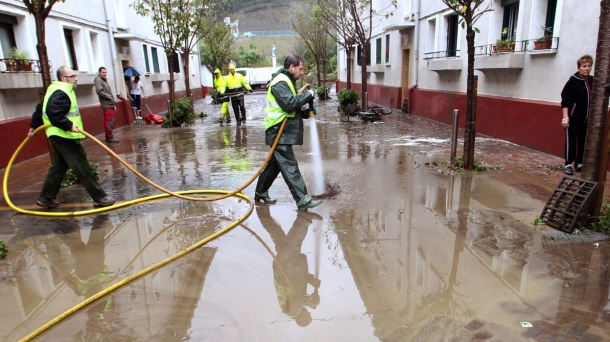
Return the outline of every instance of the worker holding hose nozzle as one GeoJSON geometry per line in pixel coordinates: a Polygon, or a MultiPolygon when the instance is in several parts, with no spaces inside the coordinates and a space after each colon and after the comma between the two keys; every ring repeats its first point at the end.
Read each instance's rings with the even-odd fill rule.
{"type": "Polygon", "coordinates": [[[94,206],[110,206],[116,201],[100,188],[92,171],[85,151],[79,140],[86,137],[77,130],[83,126],[74,91],[78,80],[77,76],[73,70],[65,65],[57,69],[57,77],[58,81],[54,81],[48,88],[43,101],[37,105],[36,110],[33,114],[28,135],[33,137],[33,130],[45,124],[50,124],[53,126],[46,128],[46,134],[54,150],[53,160],[46,177],[43,186],[37,205],[49,208],[59,207],[59,203],[55,199],[60,189],[63,178],[69,167],[72,169],[94,201],[94,206]]]}
{"type": "Polygon", "coordinates": [[[299,169],[293,150],[291,145],[303,145],[303,120],[317,113],[313,105],[314,91],[310,89],[299,94],[295,90],[297,80],[303,75],[304,61],[299,55],[289,55],[284,62],[284,67],[274,74],[268,88],[265,124],[265,144],[272,146],[280,129],[282,122],[288,118],[276,149],[273,152],[273,156],[259,177],[256,188],[255,200],[272,204],[277,201],[269,197],[268,191],[276,178],[280,173],[288,186],[293,197],[297,204],[298,210],[303,211],[320,205],[322,201],[313,199],[308,195],[306,186],[299,169]],[[308,104],[310,105],[304,111],[301,107],[308,104]]]}

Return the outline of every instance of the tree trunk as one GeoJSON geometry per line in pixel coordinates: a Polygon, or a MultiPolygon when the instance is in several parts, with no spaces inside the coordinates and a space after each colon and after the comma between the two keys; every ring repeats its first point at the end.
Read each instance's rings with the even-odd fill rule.
{"type": "Polygon", "coordinates": [[[169,90],[169,94],[170,106],[175,102],[174,83],[174,71],[173,58],[173,54],[170,52],[166,52],[166,57],[167,57],[170,76],[169,85],[168,83],[169,90]]]}
{"type": "Polygon", "coordinates": [[[38,54],[40,66],[40,70],[42,77],[43,85],[42,98],[46,90],[51,84],[51,79],[49,63],[46,44],[45,18],[43,18],[41,13],[33,13],[35,21],[36,28],[37,42],[36,46],[38,54]]]}
{"type": "Polygon", "coordinates": [[[467,85],[467,101],[466,114],[463,157],[464,163],[464,169],[469,170],[473,169],[474,161],[475,140],[476,132],[476,125],[475,110],[476,100],[474,92],[474,64],[475,60],[474,55],[475,50],[474,48],[475,32],[471,26],[467,26],[467,34],[466,36],[468,48],[467,85]]]}
{"type": "Polygon", "coordinates": [[[320,60],[320,59],[317,55],[315,58],[316,66],[316,71],[317,83],[317,87],[320,87],[321,82],[320,71],[320,65],[321,67],[320,60]]]}
{"type": "Polygon", "coordinates": [[[368,99],[365,95],[367,91],[367,66],[366,62],[368,53],[368,44],[371,42],[367,40],[363,45],[361,56],[361,88],[362,104],[361,109],[366,112],[368,104],[366,103],[368,99]]]}
{"type": "Polygon", "coordinates": [[[351,89],[352,88],[351,83],[351,70],[353,61],[351,57],[351,46],[350,48],[345,51],[347,51],[346,62],[347,62],[346,69],[346,75],[347,79],[346,84],[347,89],[351,89]]]}
{"type": "Polygon", "coordinates": [[[608,111],[608,100],[609,90],[604,88],[604,85],[610,83],[610,0],[601,0],[600,7],[599,27],[594,72],[594,81],[592,89],[592,97],[590,109],[588,126],[583,163],[583,178],[590,181],[595,181],[599,183],[595,198],[594,205],[591,206],[591,216],[598,216],[602,208],[604,200],[604,191],[607,173],[610,143],[610,120],[607,119],[608,111]]]}
{"type": "Polygon", "coordinates": [[[186,51],[182,54],[183,66],[183,71],[185,78],[185,88],[186,94],[185,94],[189,99],[190,105],[189,105],[191,113],[192,111],[193,113],[193,102],[190,85],[190,70],[189,61],[190,51],[188,54],[186,51]]]}

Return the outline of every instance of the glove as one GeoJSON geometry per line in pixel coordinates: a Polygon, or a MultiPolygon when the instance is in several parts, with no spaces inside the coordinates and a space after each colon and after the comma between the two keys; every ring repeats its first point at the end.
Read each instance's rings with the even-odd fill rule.
{"type": "Polygon", "coordinates": [[[249,92],[252,93],[254,92],[253,89],[250,89],[249,92]]]}
{"type": "Polygon", "coordinates": [[[313,89],[308,89],[307,92],[308,92],[313,96],[311,97],[315,97],[315,93],[313,89]]]}

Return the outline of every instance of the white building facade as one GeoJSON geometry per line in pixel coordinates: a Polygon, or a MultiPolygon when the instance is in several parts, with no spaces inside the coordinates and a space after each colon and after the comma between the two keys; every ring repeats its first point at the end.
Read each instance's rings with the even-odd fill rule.
{"type": "MultiPolygon", "coordinates": [[[[477,132],[506,140],[563,157],[564,132],[561,124],[560,93],[569,76],[577,71],[576,60],[586,53],[595,57],[600,8],[597,0],[487,0],[479,8],[484,9],[491,4],[492,11],[483,14],[474,26],[480,31],[475,38],[475,73],[478,77],[477,132]],[[499,51],[494,47],[499,39],[510,42],[508,51],[499,51]],[[545,28],[549,37],[547,46],[541,43],[545,28]]],[[[459,24],[459,17],[440,0],[399,0],[393,15],[372,30],[370,64],[367,68],[369,101],[394,108],[404,107],[411,113],[451,124],[453,109],[459,109],[462,113],[459,122],[463,128],[466,104],[467,70],[467,53],[466,30],[459,24]]],[[[360,63],[355,60],[352,66],[352,88],[359,92],[362,80],[360,63]]],[[[339,48],[340,87],[344,89],[346,80],[346,52],[339,48]]],[[[373,1],[374,8],[384,8],[390,0],[373,1]]],[[[355,58],[359,49],[355,48],[353,54],[355,58]]]]}
{"type": "MultiPolygon", "coordinates": [[[[148,99],[142,101],[147,105],[142,107],[143,114],[158,113],[168,110],[166,101],[169,97],[169,73],[168,62],[159,37],[155,34],[152,19],[137,15],[128,0],[101,0],[97,1],[69,1],[56,3],[45,22],[46,32],[46,44],[52,72],[51,77],[56,80],[56,69],[65,65],[72,67],[78,76],[77,97],[86,132],[93,134],[103,133],[102,112],[93,82],[101,66],[108,70],[107,78],[114,95],[127,92],[122,69],[127,66],[136,67],[145,73],[141,78],[148,99]]],[[[34,17],[30,15],[21,0],[0,0],[0,104],[0,128],[4,132],[9,132],[9,146],[0,155],[0,167],[5,167],[13,151],[23,139],[33,111],[40,98],[39,94],[42,90],[42,80],[36,47],[37,41],[34,17]],[[7,52],[12,48],[28,51],[32,62],[28,71],[17,71],[11,67],[7,52]]],[[[198,49],[189,55],[191,95],[196,99],[204,96],[201,84],[201,74],[198,49]]],[[[185,89],[182,58],[176,55],[173,61],[175,74],[175,90],[178,97],[186,96],[185,89]]],[[[128,103],[119,101],[115,119],[115,128],[132,123],[133,117],[128,103]]],[[[20,157],[21,160],[46,152],[46,142],[33,142],[20,157]]]]}

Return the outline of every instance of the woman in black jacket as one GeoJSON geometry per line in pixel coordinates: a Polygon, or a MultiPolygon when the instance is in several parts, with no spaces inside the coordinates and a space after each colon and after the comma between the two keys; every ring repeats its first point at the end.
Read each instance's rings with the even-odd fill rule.
{"type": "Polygon", "coordinates": [[[565,144],[565,174],[570,175],[574,175],[573,162],[575,167],[576,172],[581,172],[584,152],[585,139],[587,131],[588,119],[592,94],[591,88],[593,83],[593,77],[590,73],[592,69],[593,59],[590,55],[584,55],[577,60],[578,71],[572,75],[565,85],[561,93],[562,100],[561,102],[563,118],[562,124],[565,128],[566,137],[565,144]]]}

